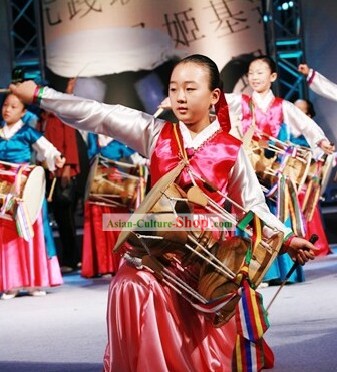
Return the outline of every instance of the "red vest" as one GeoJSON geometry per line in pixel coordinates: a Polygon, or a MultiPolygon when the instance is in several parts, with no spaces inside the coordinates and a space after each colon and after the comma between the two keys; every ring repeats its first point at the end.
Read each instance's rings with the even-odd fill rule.
{"type": "MultiPolygon", "coordinates": [[[[268,108],[267,113],[263,111],[256,106],[253,108],[255,116],[255,124],[258,129],[267,134],[273,137],[277,138],[283,121],[282,98],[275,97],[268,108]]],[[[252,104],[253,106],[252,98],[246,95],[242,95],[242,123],[243,133],[245,133],[252,124],[252,104]]]]}
{"type": "MultiPolygon", "coordinates": [[[[228,179],[228,175],[236,161],[241,143],[240,141],[221,129],[218,130],[213,136],[205,141],[199,148],[189,151],[189,158],[190,166],[195,172],[224,193],[226,192],[228,179]]],[[[151,158],[151,164],[150,168],[152,185],[163,175],[174,168],[182,158],[174,132],[172,123],[167,122],[164,126],[160,134],[154,151],[151,158]]],[[[191,183],[190,177],[185,168],[176,181],[185,190],[191,183]]],[[[220,203],[223,198],[217,194],[207,191],[201,181],[196,180],[201,189],[214,200],[220,203]]],[[[182,147],[183,141],[178,129],[182,147]]]]}

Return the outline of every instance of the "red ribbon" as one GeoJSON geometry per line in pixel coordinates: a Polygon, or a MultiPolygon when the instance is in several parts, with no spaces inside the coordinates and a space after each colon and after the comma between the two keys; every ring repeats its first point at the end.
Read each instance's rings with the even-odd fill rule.
{"type": "Polygon", "coordinates": [[[220,98],[216,105],[215,104],[215,109],[220,125],[220,126],[224,131],[228,133],[230,131],[231,127],[229,112],[227,101],[226,101],[224,92],[221,91],[220,98]]]}

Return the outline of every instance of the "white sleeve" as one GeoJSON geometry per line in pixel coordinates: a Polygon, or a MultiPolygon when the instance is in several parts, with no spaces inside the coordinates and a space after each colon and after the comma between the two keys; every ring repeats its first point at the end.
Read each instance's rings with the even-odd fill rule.
{"type": "Polygon", "coordinates": [[[276,216],[271,213],[265,201],[265,197],[262,191],[261,186],[257,178],[253,168],[243,149],[241,148],[238,155],[238,158],[231,172],[229,181],[228,194],[229,197],[244,208],[247,213],[250,209],[252,211],[271,228],[275,228],[284,233],[284,239],[293,231],[284,225],[276,216]]]}
{"type": "Polygon", "coordinates": [[[54,113],[64,122],[78,129],[106,135],[112,137],[138,152],[145,157],[150,158],[152,152],[159,134],[165,122],[164,120],[156,119],[149,114],[120,105],[112,105],[106,104],[76,96],[71,95],[58,92],[45,86],[42,97],[41,108],[54,113]]]}
{"type": "Polygon", "coordinates": [[[316,93],[324,97],[332,100],[337,101],[337,84],[336,84],[332,82],[322,75],[316,71],[311,70],[308,76],[308,82],[310,89],[311,89],[316,93]]]}
{"type": "Polygon", "coordinates": [[[316,148],[318,143],[323,139],[327,139],[323,131],[314,120],[313,120],[292,103],[283,99],[282,105],[284,120],[285,123],[288,127],[291,133],[295,136],[303,135],[309,144],[312,149],[316,148]]]}
{"type": "Polygon", "coordinates": [[[46,161],[47,166],[50,171],[54,171],[56,169],[55,162],[55,158],[61,154],[55,147],[52,143],[48,141],[45,137],[41,136],[32,146],[34,150],[35,150],[37,154],[36,159],[40,161],[46,161]]]}
{"type": "Polygon", "coordinates": [[[235,137],[239,139],[243,139],[242,120],[242,96],[241,94],[233,93],[226,93],[225,96],[226,101],[228,105],[229,113],[231,124],[231,129],[229,133],[235,137]]]}
{"type": "Polygon", "coordinates": [[[140,154],[136,152],[132,154],[131,155],[130,157],[133,163],[133,164],[145,166],[149,166],[149,160],[140,155],[140,154]]]}

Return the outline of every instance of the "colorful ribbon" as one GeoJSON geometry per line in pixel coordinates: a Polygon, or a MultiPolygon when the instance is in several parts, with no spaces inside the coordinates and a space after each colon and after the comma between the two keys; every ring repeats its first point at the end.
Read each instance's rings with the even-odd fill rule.
{"type": "MultiPolygon", "coordinates": [[[[236,309],[235,319],[238,332],[233,357],[233,371],[244,372],[252,372],[259,371],[266,366],[265,343],[263,336],[269,327],[269,323],[266,312],[263,305],[262,295],[254,290],[250,285],[246,278],[242,283],[239,293],[241,297],[236,309]]],[[[271,350],[267,347],[268,353],[272,355],[271,350]]]]}

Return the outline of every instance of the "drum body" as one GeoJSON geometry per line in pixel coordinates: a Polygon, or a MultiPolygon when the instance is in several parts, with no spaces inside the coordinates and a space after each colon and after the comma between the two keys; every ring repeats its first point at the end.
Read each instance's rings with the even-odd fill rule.
{"type": "Polygon", "coordinates": [[[312,161],[306,181],[306,187],[304,190],[304,197],[302,203],[302,210],[303,214],[309,222],[313,219],[316,208],[320,200],[324,200],[324,195],[335,163],[334,154],[330,155],[323,155],[323,157],[319,159],[312,161]]]}
{"type": "Polygon", "coordinates": [[[137,205],[143,198],[145,194],[146,182],[146,171],[143,175],[144,167],[124,162],[110,160],[99,155],[95,157],[90,167],[87,183],[85,197],[90,202],[103,205],[111,206],[126,207],[131,210],[135,209],[137,205]]]}
{"type": "Polygon", "coordinates": [[[328,183],[334,167],[335,167],[335,154],[331,154],[326,156],[325,158],[316,160],[312,159],[307,178],[307,182],[316,177],[318,182],[320,185],[320,197],[323,197],[324,194],[328,185],[328,183]]]}
{"type": "MultiPolygon", "coordinates": [[[[211,221],[214,216],[213,211],[208,209],[209,214],[202,212],[208,223],[192,223],[193,228],[178,228],[177,223],[182,216],[188,215],[191,221],[198,221],[201,205],[206,197],[198,187],[201,203],[196,202],[195,193],[192,201],[189,196],[192,188],[186,192],[182,191],[176,183],[171,183],[156,193],[155,186],[147,196],[143,203],[130,219],[130,226],[137,226],[137,219],[142,221],[141,227],[122,231],[114,250],[124,249],[126,253],[125,258],[137,266],[146,267],[153,271],[157,278],[178,292],[195,307],[210,317],[215,327],[219,327],[228,321],[234,314],[236,305],[240,298],[238,291],[246,271],[252,287],[257,287],[261,282],[266,272],[278,254],[283,240],[283,233],[274,229],[268,240],[263,240],[258,244],[252,246],[252,239],[235,236],[233,229],[215,228],[211,221]],[[143,221],[151,221],[152,229],[141,229],[147,224],[143,221]]],[[[229,226],[228,215],[225,211],[220,224],[218,220],[217,226],[229,226]]],[[[248,227],[247,234],[252,234],[248,227]]]]}
{"type": "Polygon", "coordinates": [[[260,182],[269,191],[277,181],[278,175],[281,174],[293,180],[297,186],[299,191],[305,182],[310,169],[312,157],[312,153],[310,149],[298,146],[289,145],[285,143],[279,146],[273,145],[265,141],[252,140],[249,147],[247,149],[247,153],[260,182]]]}
{"type": "Polygon", "coordinates": [[[21,164],[9,163],[0,161],[0,217],[8,219],[14,220],[16,215],[17,209],[21,202],[29,219],[31,226],[35,222],[41,209],[44,196],[45,196],[45,174],[44,170],[41,166],[37,166],[25,164],[21,164]]]}

